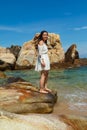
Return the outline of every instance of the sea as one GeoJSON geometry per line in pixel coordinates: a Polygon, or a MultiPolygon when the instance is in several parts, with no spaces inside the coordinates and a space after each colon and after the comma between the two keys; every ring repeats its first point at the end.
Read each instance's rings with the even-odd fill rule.
{"type": "MultiPolygon", "coordinates": [[[[63,114],[61,113],[68,114],[76,114],[80,115],[87,116],[87,66],[83,66],[85,67],[72,68],[66,69],[57,69],[53,70],[53,69],[49,71],[48,84],[48,88],[53,89],[51,90],[57,91],[58,99],[54,109],[54,113],[59,114],[63,114]]],[[[20,77],[31,83],[39,88],[40,72],[38,72],[33,69],[28,69],[30,70],[21,70],[9,71],[11,70],[5,71],[5,73],[6,75],[16,77],[20,77]]],[[[7,80],[8,79],[0,79],[0,85],[2,85],[6,84],[7,80]]]]}

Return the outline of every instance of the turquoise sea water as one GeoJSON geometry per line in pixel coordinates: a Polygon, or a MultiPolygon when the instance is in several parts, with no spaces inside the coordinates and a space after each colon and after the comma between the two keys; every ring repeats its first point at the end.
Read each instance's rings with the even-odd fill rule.
{"type": "MultiPolygon", "coordinates": [[[[84,111],[87,107],[87,67],[81,67],[77,68],[68,69],[54,70],[50,70],[49,75],[48,83],[48,87],[52,89],[56,89],[58,91],[58,95],[59,99],[58,101],[62,102],[64,101],[65,103],[65,101],[69,103],[70,109],[74,109],[77,108],[81,110],[82,111],[84,111]]],[[[9,76],[10,76],[20,77],[28,81],[37,86],[39,86],[40,73],[35,71],[34,70],[34,69],[30,70],[25,70],[9,71],[4,72],[9,76]]],[[[6,80],[6,79],[4,80],[0,79],[0,84],[5,84],[6,80]]]]}

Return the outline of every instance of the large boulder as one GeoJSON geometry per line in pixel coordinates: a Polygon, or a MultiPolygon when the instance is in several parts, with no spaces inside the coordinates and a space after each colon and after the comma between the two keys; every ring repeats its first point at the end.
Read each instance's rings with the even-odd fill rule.
{"type": "Polygon", "coordinates": [[[44,94],[39,92],[37,88],[37,87],[34,86],[30,83],[25,81],[21,81],[21,79],[18,79],[17,83],[16,81],[17,79],[13,82],[11,78],[11,83],[8,84],[3,86],[4,87],[0,87],[0,109],[10,112],[17,113],[49,113],[53,111],[54,104],[56,103],[57,97],[57,93],[55,92],[44,94]]]}
{"type": "Polygon", "coordinates": [[[19,115],[18,117],[17,115],[15,116],[12,118],[11,118],[7,116],[1,116],[0,119],[0,130],[9,130],[11,127],[11,130],[74,130],[70,128],[73,128],[71,127],[67,124],[62,121],[58,118],[57,119],[54,117],[52,117],[48,118],[47,116],[37,115],[21,116],[19,115]]]}
{"type": "Polygon", "coordinates": [[[0,120],[0,130],[9,130],[11,127],[11,130],[26,130],[24,129],[29,130],[87,130],[87,117],[67,115],[66,116],[64,115],[56,116],[49,114],[51,115],[46,114],[42,115],[44,114],[34,114],[24,115],[20,115],[12,113],[6,112],[2,110],[0,110],[1,115],[0,120]]]}
{"type": "Polygon", "coordinates": [[[79,54],[77,50],[76,51],[77,47],[76,44],[72,44],[68,49],[65,54],[65,62],[67,62],[74,63],[75,59],[79,59],[79,54]]]}
{"type": "Polygon", "coordinates": [[[15,56],[8,50],[10,49],[0,47],[0,60],[4,61],[5,62],[10,64],[14,64],[15,60],[16,62],[15,56]]]}
{"type": "MultiPolygon", "coordinates": [[[[36,62],[37,54],[38,53],[36,49],[37,41],[39,34],[40,33],[36,34],[34,38],[32,40],[25,43],[24,44],[21,49],[20,54],[19,52],[19,56],[16,63],[18,68],[23,67],[30,67],[34,66],[36,62]]],[[[64,51],[61,44],[60,40],[60,36],[59,35],[52,33],[47,34],[49,35],[48,42],[47,41],[48,49],[48,53],[50,60],[51,64],[58,62],[60,62],[64,61],[64,51]]]]}
{"type": "Polygon", "coordinates": [[[33,45],[34,41],[32,40],[28,42],[23,45],[19,53],[18,60],[17,58],[16,65],[16,69],[19,68],[17,69],[24,68],[32,68],[33,64],[34,65],[36,57],[36,52],[34,44],[33,45]]]}
{"type": "Polygon", "coordinates": [[[12,68],[14,65],[16,61],[16,60],[15,56],[11,53],[9,49],[0,47],[0,70],[4,70],[10,68],[12,68]]]}

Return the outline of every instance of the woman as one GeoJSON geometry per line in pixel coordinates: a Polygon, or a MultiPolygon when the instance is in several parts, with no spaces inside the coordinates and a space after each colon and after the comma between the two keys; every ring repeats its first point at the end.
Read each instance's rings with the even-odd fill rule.
{"type": "Polygon", "coordinates": [[[35,71],[40,71],[41,72],[40,83],[40,92],[42,93],[46,93],[51,92],[51,90],[47,88],[48,72],[49,74],[50,67],[50,63],[49,58],[47,53],[48,51],[47,45],[48,33],[47,31],[42,31],[39,36],[38,41],[37,50],[38,48],[38,55],[35,68],[35,71]]]}

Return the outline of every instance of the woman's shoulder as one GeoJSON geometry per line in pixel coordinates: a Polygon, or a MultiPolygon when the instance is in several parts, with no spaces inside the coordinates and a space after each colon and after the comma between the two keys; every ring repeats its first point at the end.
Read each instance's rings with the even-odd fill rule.
{"type": "Polygon", "coordinates": [[[41,39],[41,41],[39,41],[38,45],[40,46],[44,45],[44,43],[41,39]]]}

